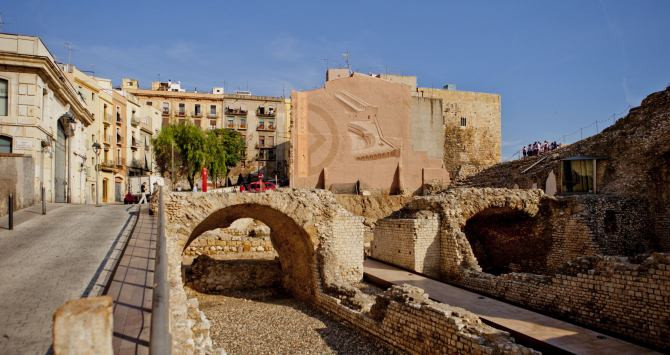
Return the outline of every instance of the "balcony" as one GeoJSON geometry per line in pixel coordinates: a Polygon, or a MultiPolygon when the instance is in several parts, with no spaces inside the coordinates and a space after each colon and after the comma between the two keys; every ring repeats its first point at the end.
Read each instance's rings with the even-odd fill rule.
{"type": "Polygon", "coordinates": [[[113,124],[112,123],[113,119],[111,114],[105,114],[103,118],[103,123],[108,126],[113,124]]]}
{"type": "Polygon", "coordinates": [[[259,124],[257,127],[257,131],[275,131],[275,126],[272,124],[264,125],[266,124],[259,124]]]}
{"type": "Polygon", "coordinates": [[[228,115],[246,116],[248,111],[240,108],[232,108],[226,107],[225,110],[225,114],[228,115]]]}
{"type": "Polygon", "coordinates": [[[137,127],[140,123],[139,119],[138,119],[134,117],[132,117],[131,120],[131,124],[133,127],[137,127]]]}
{"type": "Polygon", "coordinates": [[[202,114],[202,112],[199,112],[195,111],[191,113],[191,116],[194,117],[200,117],[204,116],[202,114]]]}
{"type": "Polygon", "coordinates": [[[239,127],[237,128],[240,130],[246,130],[247,128],[247,124],[245,123],[240,123],[239,127]]]}
{"type": "Polygon", "coordinates": [[[146,117],[142,119],[141,118],[140,129],[142,130],[149,134],[152,134],[151,125],[151,121],[152,121],[150,117],[146,117]]]}
{"type": "Polygon", "coordinates": [[[133,137],[131,141],[131,149],[133,150],[137,150],[140,146],[139,142],[133,137]]]}
{"type": "Polygon", "coordinates": [[[165,116],[169,116],[170,114],[170,110],[168,109],[163,109],[162,111],[162,115],[165,116]]]}
{"type": "Polygon", "coordinates": [[[235,123],[227,123],[226,126],[226,128],[231,129],[235,129],[236,127],[235,123]]]}
{"type": "Polygon", "coordinates": [[[108,135],[104,135],[103,140],[103,144],[110,147],[112,139],[111,138],[111,134],[106,134],[108,135]]]}
{"type": "Polygon", "coordinates": [[[109,159],[104,159],[100,161],[100,169],[103,171],[111,172],[115,171],[115,168],[116,166],[113,160],[109,159]]]}
{"type": "Polygon", "coordinates": [[[185,111],[178,111],[176,115],[179,117],[185,117],[186,115],[185,111]]]}
{"type": "Polygon", "coordinates": [[[276,117],[276,112],[274,109],[270,109],[261,107],[258,107],[256,111],[256,116],[261,117],[276,117]]]}
{"type": "Polygon", "coordinates": [[[220,116],[216,113],[211,113],[211,112],[206,116],[209,118],[210,118],[214,119],[219,117],[220,116]]]}
{"type": "Polygon", "coordinates": [[[122,145],[123,137],[119,135],[117,135],[116,139],[116,143],[119,147],[120,146],[122,145]]]}
{"type": "Polygon", "coordinates": [[[123,158],[117,158],[115,162],[115,165],[118,167],[123,167],[125,164],[125,159],[123,158]]]}
{"type": "Polygon", "coordinates": [[[118,125],[122,125],[123,123],[123,121],[120,115],[118,114],[117,113],[116,120],[116,124],[118,125]]]}
{"type": "Polygon", "coordinates": [[[132,159],[129,166],[132,168],[140,169],[144,169],[144,165],[142,161],[138,159],[132,159]]]}

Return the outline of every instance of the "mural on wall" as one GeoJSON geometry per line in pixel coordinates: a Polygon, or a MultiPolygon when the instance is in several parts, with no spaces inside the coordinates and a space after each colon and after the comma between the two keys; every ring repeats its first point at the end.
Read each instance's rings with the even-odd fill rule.
{"type": "Polygon", "coordinates": [[[377,118],[378,109],[363,100],[344,90],[340,90],[335,96],[338,100],[352,111],[347,127],[350,139],[351,155],[358,160],[372,160],[400,156],[400,149],[385,138],[377,118]]]}

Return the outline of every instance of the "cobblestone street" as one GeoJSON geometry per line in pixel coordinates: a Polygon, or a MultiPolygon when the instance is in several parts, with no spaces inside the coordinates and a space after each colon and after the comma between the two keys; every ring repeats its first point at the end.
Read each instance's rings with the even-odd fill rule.
{"type": "Polygon", "coordinates": [[[18,211],[15,218],[24,222],[15,226],[14,230],[0,229],[0,308],[0,354],[43,354],[48,351],[51,341],[52,313],[67,300],[96,294],[101,286],[96,284],[101,268],[115,242],[124,230],[132,228],[130,207],[121,205],[109,205],[97,208],[90,205],[64,205],[51,206],[48,215],[42,216],[31,210],[18,211]],[[38,214],[34,217],[27,214],[38,214]]]}

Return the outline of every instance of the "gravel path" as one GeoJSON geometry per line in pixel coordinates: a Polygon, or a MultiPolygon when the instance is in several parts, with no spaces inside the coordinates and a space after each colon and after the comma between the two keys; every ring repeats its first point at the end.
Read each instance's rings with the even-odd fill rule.
{"type": "Polygon", "coordinates": [[[363,335],[331,319],[312,307],[287,295],[279,294],[271,290],[257,290],[224,295],[211,295],[199,293],[186,287],[189,297],[198,297],[200,308],[211,321],[211,335],[215,348],[223,348],[230,354],[392,354],[393,352],[373,339],[363,335]]]}

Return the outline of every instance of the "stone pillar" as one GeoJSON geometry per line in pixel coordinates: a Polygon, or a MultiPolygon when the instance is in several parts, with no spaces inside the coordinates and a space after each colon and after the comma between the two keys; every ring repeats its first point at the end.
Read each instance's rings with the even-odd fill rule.
{"type": "Polygon", "coordinates": [[[95,297],[70,300],[63,305],[53,314],[53,351],[55,355],[66,355],[89,354],[112,355],[113,351],[112,345],[113,329],[113,302],[110,296],[95,297]]]}

